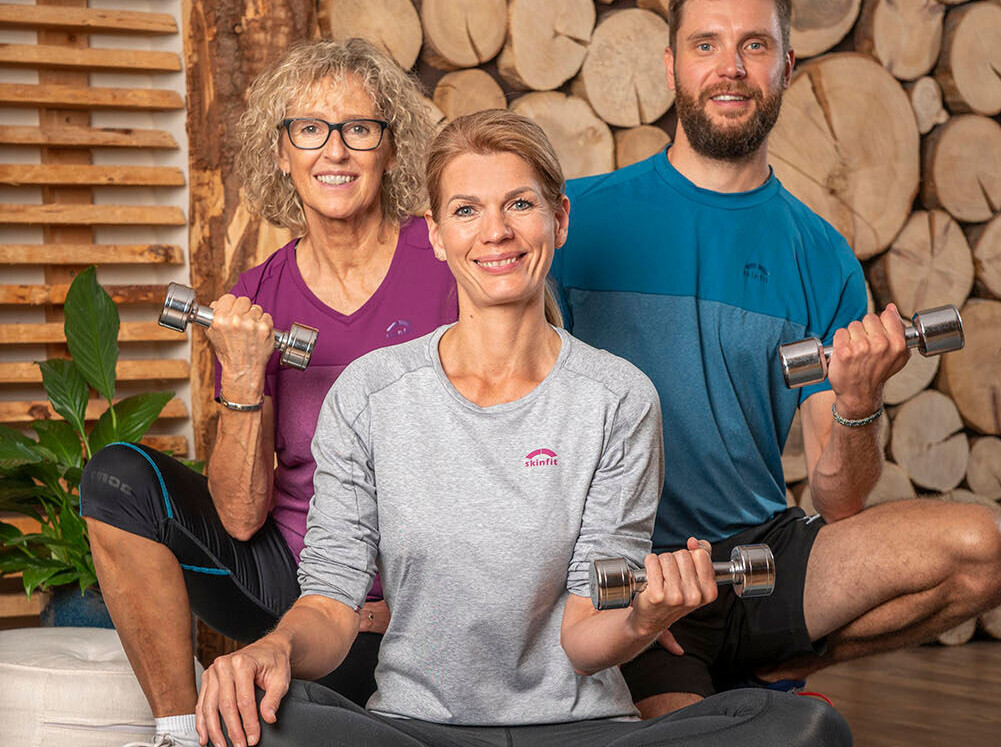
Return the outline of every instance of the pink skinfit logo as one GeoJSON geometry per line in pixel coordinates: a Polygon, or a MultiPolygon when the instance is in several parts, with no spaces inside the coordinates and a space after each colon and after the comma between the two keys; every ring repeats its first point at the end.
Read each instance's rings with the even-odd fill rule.
{"type": "Polygon", "coordinates": [[[557,454],[552,450],[544,448],[540,448],[533,451],[525,457],[525,467],[553,466],[557,466],[557,454]]]}

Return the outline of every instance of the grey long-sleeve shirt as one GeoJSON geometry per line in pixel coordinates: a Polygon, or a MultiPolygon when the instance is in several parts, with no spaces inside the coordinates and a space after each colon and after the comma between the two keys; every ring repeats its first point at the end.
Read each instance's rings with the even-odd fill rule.
{"type": "Polygon", "coordinates": [[[380,713],[450,724],[489,725],[561,722],[635,715],[629,692],[616,666],[589,677],[576,675],[560,644],[560,629],[567,593],[588,596],[588,562],[595,557],[623,556],[639,565],[648,551],[663,473],[660,410],[657,393],[645,375],[628,362],[584,344],[560,329],[561,351],[551,373],[530,393],[514,402],[480,408],[463,397],[445,376],[437,350],[444,326],[427,337],[367,354],[348,366],[330,390],[321,409],[312,448],[317,465],[299,574],[302,595],[320,594],[359,608],[378,568],[392,617],[383,641],[376,676],[378,690],[367,706],[380,713]]]}

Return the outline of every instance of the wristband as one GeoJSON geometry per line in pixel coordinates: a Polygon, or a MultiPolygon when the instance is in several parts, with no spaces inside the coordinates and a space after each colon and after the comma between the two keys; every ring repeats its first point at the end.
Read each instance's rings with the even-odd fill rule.
{"type": "Polygon", "coordinates": [[[872,423],[878,419],[883,415],[884,408],[881,404],[876,411],[867,417],[859,419],[846,419],[839,415],[833,403],[832,405],[832,412],[834,420],[839,424],[848,427],[863,427],[872,423]]]}
{"type": "Polygon", "coordinates": [[[217,401],[228,409],[244,412],[249,411],[258,411],[263,407],[264,398],[263,394],[260,401],[255,404],[241,404],[228,401],[220,392],[217,401]]]}

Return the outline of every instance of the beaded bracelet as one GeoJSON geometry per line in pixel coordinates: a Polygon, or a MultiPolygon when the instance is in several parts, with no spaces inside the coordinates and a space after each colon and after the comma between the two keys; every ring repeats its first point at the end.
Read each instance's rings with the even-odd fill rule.
{"type": "Polygon", "coordinates": [[[848,427],[863,427],[872,423],[878,419],[883,415],[884,409],[882,403],[874,413],[862,419],[847,419],[840,416],[837,412],[834,404],[832,404],[832,413],[835,421],[839,424],[848,427]]]}

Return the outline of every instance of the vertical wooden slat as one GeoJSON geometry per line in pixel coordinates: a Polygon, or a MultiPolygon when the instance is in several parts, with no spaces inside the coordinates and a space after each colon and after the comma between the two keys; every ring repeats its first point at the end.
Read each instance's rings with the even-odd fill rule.
{"type": "MultiPolygon", "coordinates": [[[[241,144],[232,136],[232,125],[244,108],[245,93],[253,79],[295,41],[312,37],[315,27],[315,6],[311,0],[273,0],[252,4],[230,0],[208,3],[185,0],[182,8],[188,111],[198,115],[188,117],[190,202],[189,207],[191,283],[202,300],[214,299],[230,288],[239,272],[250,267],[256,255],[257,223],[242,233],[235,248],[226,246],[228,227],[239,207],[239,184],[234,171],[235,156],[241,144]]],[[[191,400],[195,434],[194,452],[199,460],[207,457],[216,423],[211,403],[213,395],[213,358],[204,334],[192,336],[192,380],[191,400]]],[[[199,622],[197,634],[199,660],[207,666],[217,655],[234,650],[237,645],[199,622]]]]}
{"type": "MultiPolygon", "coordinates": [[[[90,113],[85,110],[69,110],[39,109],[39,123],[43,132],[66,127],[90,127],[91,121],[90,113]]],[[[94,244],[94,230],[85,226],[47,226],[43,228],[44,243],[94,244]]],[[[90,165],[93,161],[89,148],[43,147],[41,153],[41,164],[76,165],[90,165]]],[[[91,204],[93,200],[92,188],[84,187],[49,186],[42,188],[43,203],[91,204]]],[[[50,30],[41,30],[37,32],[37,43],[75,48],[88,48],[90,35],[50,30]]],[[[85,87],[89,85],[89,73],[44,69],[38,71],[39,83],[70,85],[85,87]]],[[[83,266],[57,266],[45,266],[44,277],[47,284],[70,283],[83,266]]],[[[36,5],[86,9],[88,0],[37,0],[36,5]]],[[[49,305],[45,310],[45,321],[60,321],[64,318],[61,307],[49,305]]],[[[46,345],[48,357],[62,356],[66,350],[65,344],[46,345]]]]}
{"type": "MultiPolygon", "coordinates": [[[[244,110],[246,90],[259,73],[286,51],[291,43],[314,36],[316,20],[315,4],[309,0],[269,0],[263,3],[249,4],[232,0],[210,3],[184,1],[182,10],[188,111],[199,115],[188,117],[190,205],[189,209],[191,282],[200,299],[213,300],[229,289],[239,273],[251,266],[256,256],[257,222],[238,238],[236,248],[226,246],[229,225],[239,207],[240,186],[234,170],[235,157],[241,145],[233,135],[233,124],[244,110]]],[[[213,358],[204,335],[194,335],[192,350],[192,403],[195,431],[195,451],[200,459],[207,455],[215,425],[212,403],[213,358]]]]}

